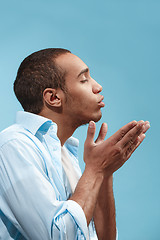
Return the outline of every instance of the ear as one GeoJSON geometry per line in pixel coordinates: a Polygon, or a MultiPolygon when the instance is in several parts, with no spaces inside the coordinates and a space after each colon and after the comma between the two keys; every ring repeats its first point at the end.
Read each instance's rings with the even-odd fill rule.
{"type": "Polygon", "coordinates": [[[62,91],[63,90],[59,89],[46,88],[43,92],[43,97],[44,103],[45,103],[50,106],[55,107],[61,107],[62,105],[61,93],[62,91]]]}

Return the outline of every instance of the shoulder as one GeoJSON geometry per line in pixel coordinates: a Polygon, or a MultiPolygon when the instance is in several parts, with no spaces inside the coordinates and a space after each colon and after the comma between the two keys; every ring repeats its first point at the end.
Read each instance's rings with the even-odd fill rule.
{"type": "Polygon", "coordinates": [[[46,159],[46,155],[42,145],[40,141],[28,130],[24,128],[20,125],[19,124],[15,124],[7,128],[0,133],[0,160],[1,158],[0,164],[5,165],[8,163],[11,165],[20,166],[24,164],[25,166],[29,164],[29,165],[33,164],[43,171],[45,171],[45,166],[44,159],[46,159]]]}
{"type": "Polygon", "coordinates": [[[1,147],[6,144],[13,141],[19,141],[21,140],[26,141],[32,137],[29,135],[32,135],[28,130],[24,129],[21,125],[17,124],[14,124],[12,125],[0,132],[0,147],[1,147]]]}

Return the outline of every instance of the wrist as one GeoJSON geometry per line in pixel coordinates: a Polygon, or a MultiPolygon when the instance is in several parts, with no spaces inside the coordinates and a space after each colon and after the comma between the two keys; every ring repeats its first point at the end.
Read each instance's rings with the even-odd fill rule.
{"type": "Polygon", "coordinates": [[[99,179],[103,182],[103,181],[106,177],[105,178],[105,173],[101,170],[100,170],[97,168],[93,166],[86,164],[84,172],[86,174],[92,178],[99,179]]]}

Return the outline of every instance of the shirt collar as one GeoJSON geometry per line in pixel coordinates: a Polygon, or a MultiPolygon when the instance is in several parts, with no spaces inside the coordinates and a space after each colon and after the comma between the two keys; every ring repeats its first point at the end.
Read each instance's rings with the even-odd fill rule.
{"type": "MultiPolygon", "coordinates": [[[[43,134],[47,133],[49,129],[56,134],[57,134],[57,124],[53,122],[49,119],[33,113],[22,111],[18,111],[16,117],[16,123],[20,125],[31,132],[34,135],[36,135],[37,131],[39,130],[44,133],[43,134]]],[[[65,143],[66,147],[75,155],[77,155],[77,151],[79,144],[79,140],[73,137],[70,137],[65,143]]]]}
{"type": "Polygon", "coordinates": [[[57,124],[52,122],[50,119],[43,117],[39,115],[23,111],[18,111],[16,117],[16,123],[21,125],[22,126],[26,129],[30,131],[33,135],[35,135],[37,131],[41,128],[43,124],[43,131],[44,133],[48,131],[48,129],[52,126],[54,129],[56,133],[57,131],[57,124]]]}
{"type": "Polygon", "coordinates": [[[69,137],[71,138],[67,139],[65,145],[68,144],[66,145],[70,145],[74,147],[78,147],[79,145],[79,140],[78,139],[74,137],[69,137]]]}

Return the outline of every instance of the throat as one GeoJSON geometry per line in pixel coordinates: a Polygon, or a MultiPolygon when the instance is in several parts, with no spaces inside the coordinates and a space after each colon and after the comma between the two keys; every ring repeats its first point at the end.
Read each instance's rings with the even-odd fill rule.
{"type": "Polygon", "coordinates": [[[76,129],[76,128],[71,127],[69,124],[61,124],[63,125],[58,125],[58,128],[57,135],[61,143],[61,146],[63,146],[67,139],[71,137],[76,129]]]}

